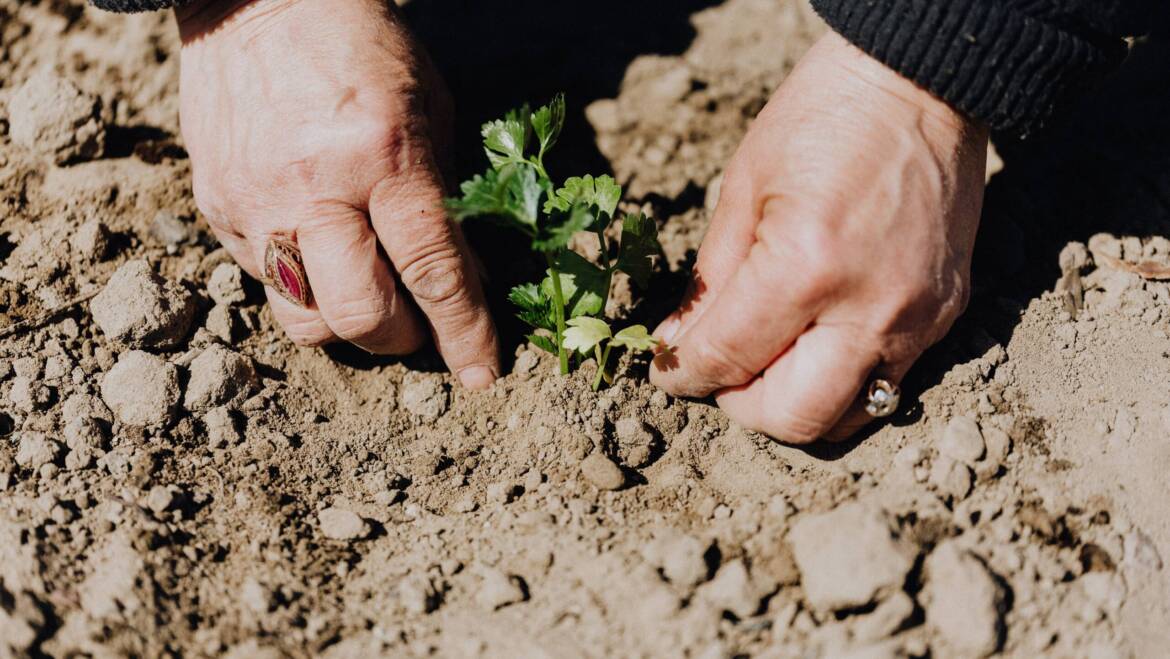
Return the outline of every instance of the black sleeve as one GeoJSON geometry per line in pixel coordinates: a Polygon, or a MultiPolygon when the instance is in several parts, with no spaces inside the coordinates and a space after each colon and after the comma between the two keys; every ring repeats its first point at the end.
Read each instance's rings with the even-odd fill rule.
{"type": "Polygon", "coordinates": [[[834,30],[891,68],[919,84],[960,111],[999,130],[1024,135],[1039,128],[1063,98],[1087,86],[1120,63],[1129,49],[1124,38],[1148,32],[1166,0],[812,0],[812,5],[834,30]]]}
{"type": "Polygon", "coordinates": [[[89,0],[92,5],[103,10],[125,13],[151,11],[170,8],[185,4],[191,0],[89,0]]]}

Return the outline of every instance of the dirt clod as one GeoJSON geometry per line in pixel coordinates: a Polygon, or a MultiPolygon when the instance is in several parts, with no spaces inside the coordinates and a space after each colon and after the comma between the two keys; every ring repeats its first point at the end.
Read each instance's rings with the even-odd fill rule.
{"type": "Polygon", "coordinates": [[[941,544],[927,557],[924,565],[927,581],[924,596],[927,625],[936,631],[951,651],[961,656],[985,657],[996,651],[1001,643],[1003,594],[1000,587],[981,560],[952,541],[941,544]]]}
{"type": "Polygon", "coordinates": [[[526,585],[520,577],[508,574],[498,568],[485,568],[482,572],[478,590],[475,596],[477,603],[485,610],[492,611],[527,600],[526,585]]]}
{"type": "Polygon", "coordinates": [[[350,541],[362,539],[368,536],[371,531],[370,525],[356,513],[343,509],[332,507],[319,511],[318,519],[322,533],[328,538],[333,540],[350,541]]]}
{"type": "Polygon", "coordinates": [[[742,559],[735,559],[721,566],[712,580],[699,588],[696,594],[710,603],[718,609],[728,611],[740,619],[752,616],[759,608],[761,599],[764,594],[754,581],[742,559]]]}
{"type": "Polygon", "coordinates": [[[165,349],[175,347],[187,334],[195,313],[193,296],[183,287],[167,281],[155,273],[145,260],[133,260],[122,265],[109,280],[103,290],[92,301],[90,305],[94,320],[109,338],[129,347],[165,349]]]}
{"type": "Polygon", "coordinates": [[[651,428],[636,417],[628,416],[619,419],[615,424],[616,452],[619,459],[622,463],[633,468],[641,468],[647,466],[659,449],[657,437],[651,428]]]}
{"type": "Polygon", "coordinates": [[[239,266],[232,263],[220,263],[212,272],[207,284],[208,295],[219,305],[228,305],[237,304],[247,299],[243,286],[243,274],[239,266]]]}
{"type": "Polygon", "coordinates": [[[803,517],[794,525],[789,537],[804,586],[806,599],[813,608],[820,610],[836,610],[859,607],[881,600],[901,588],[914,560],[914,552],[894,535],[889,521],[881,510],[862,503],[846,503],[829,512],[803,517]]]}
{"type": "Polygon", "coordinates": [[[178,370],[175,366],[160,357],[138,350],[132,350],[123,354],[102,380],[101,391],[103,400],[119,421],[131,426],[149,426],[163,423],[171,419],[180,397],[178,370]]]}
{"type": "Polygon", "coordinates": [[[618,490],[625,484],[625,477],[619,466],[599,451],[595,451],[581,462],[581,472],[583,477],[601,490],[618,490]]]}
{"type": "Polygon", "coordinates": [[[972,466],[984,455],[985,449],[984,437],[976,421],[969,417],[962,416],[952,418],[948,423],[939,442],[938,449],[940,454],[955,461],[972,466]]]}
{"type": "Polygon", "coordinates": [[[39,432],[23,432],[20,437],[15,459],[18,465],[28,469],[38,470],[43,466],[54,462],[59,458],[62,452],[62,447],[60,443],[39,432]]]}
{"type": "Polygon", "coordinates": [[[420,373],[407,378],[402,387],[401,394],[401,403],[404,409],[424,422],[432,422],[439,418],[448,409],[449,401],[449,395],[447,390],[438,378],[420,373]]]}
{"type": "Polygon", "coordinates": [[[183,404],[186,409],[192,411],[206,410],[216,406],[239,402],[254,392],[258,384],[258,378],[254,367],[250,359],[218,344],[211,344],[200,353],[191,363],[189,367],[190,376],[186,388],[183,404]]]}
{"type": "Polygon", "coordinates": [[[12,141],[58,164],[63,164],[76,160],[93,158],[101,153],[105,138],[105,126],[101,114],[101,103],[98,98],[81,90],[71,80],[64,78],[49,70],[45,70],[30,77],[15,93],[9,101],[9,134],[12,141]]]}

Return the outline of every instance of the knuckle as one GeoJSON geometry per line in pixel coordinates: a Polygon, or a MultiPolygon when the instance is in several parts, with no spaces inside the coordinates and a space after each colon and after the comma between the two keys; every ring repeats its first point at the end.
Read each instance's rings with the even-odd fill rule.
{"type": "Polygon", "coordinates": [[[703,340],[693,343],[691,364],[700,382],[715,383],[722,386],[736,386],[750,381],[757,373],[739,363],[735,356],[736,352],[718,341],[710,340],[703,340]]]}
{"type": "Polygon", "coordinates": [[[757,246],[762,252],[752,261],[756,271],[755,275],[771,290],[788,289],[800,300],[816,300],[830,295],[841,286],[844,275],[835,258],[840,246],[838,239],[819,226],[807,227],[794,237],[786,237],[781,227],[775,222],[764,221],[759,224],[756,231],[757,246]]]}
{"type": "Polygon", "coordinates": [[[429,247],[419,250],[400,271],[403,283],[419,303],[431,306],[456,306],[468,300],[467,282],[461,255],[454,244],[443,244],[429,247]]]}

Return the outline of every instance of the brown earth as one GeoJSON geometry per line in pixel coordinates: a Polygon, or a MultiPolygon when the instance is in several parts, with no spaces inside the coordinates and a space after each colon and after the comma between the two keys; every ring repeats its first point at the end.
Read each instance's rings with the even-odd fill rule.
{"type": "MultiPolygon", "coordinates": [[[[297,349],[282,337],[253,282],[243,281],[195,211],[177,121],[177,39],[166,15],[110,16],[67,2],[0,2],[0,656],[549,656],[834,657],[965,656],[1156,657],[1168,644],[1170,496],[1170,283],[1153,278],[1170,263],[1167,104],[1151,71],[1166,71],[1163,48],[1144,41],[1122,75],[1038,140],[999,144],[1006,166],[991,182],[972,309],[909,377],[903,414],[851,444],[792,449],[738,427],[707,403],[671,399],[645,382],[646,364],[625,362],[619,385],[596,394],[588,389],[589,368],[563,379],[505,323],[513,371],[489,393],[461,391],[432,353],[401,360],[375,359],[345,348],[297,349]]],[[[566,88],[572,101],[563,168],[610,168],[661,224],[669,265],[646,302],[625,292],[620,312],[654,321],[676,297],[717,193],[717,176],[751,118],[821,28],[807,7],[785,0],[687,1],[675,13],[599,1],[573,25],[586,47],[484,34],[486,8],[456,12],[442,0],[415,0],[406,9],[461,101],[462,136],[508,105],[566,88]]],[[[497,235],[473,233],[492,273],[494,298],[520,275],[497,235]]],[[[493,18],[524,32],[555,22],[534,2],[514,2],[493,18]]],[[[480,157],[465,138],[465,166],[480,157]]]]}

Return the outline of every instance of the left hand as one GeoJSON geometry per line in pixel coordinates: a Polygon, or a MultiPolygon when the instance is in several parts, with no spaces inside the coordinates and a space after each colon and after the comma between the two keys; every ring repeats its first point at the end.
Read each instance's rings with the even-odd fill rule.
{"type": "Polygon", "coordinates": [[[877,376],[897,383],[926,348],[942,338],[965,307],[969,293],[969,270],[983,196],[987,131],[832,32],[818,42],[778,90],[752,126],[725,173],[720,202],[698,256],[693,284],[682,306],[655,331],[672,349],[655,358],[651,381],[678,396],[714,395],[720,407],[739,424],[792,443],[845,438],[872,420],[863,411],[862,389],[877,376]]]}

